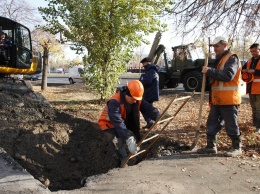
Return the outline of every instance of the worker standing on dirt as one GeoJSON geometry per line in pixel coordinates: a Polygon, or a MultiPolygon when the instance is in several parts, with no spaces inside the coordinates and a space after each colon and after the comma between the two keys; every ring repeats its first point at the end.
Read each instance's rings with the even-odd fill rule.
{"type": "Polygon", "coordinates": [[[140,113],[145,114],[151,118],[151,119],[156,120],[160,115],[159,111],[154,107],[143,99],[144,88],[141,82],[137,80],[133,80],[124,87],[114,95],[108,101],[99,118],[98,123],[100,127],[104,131],[107,138],[112,141],[116,136],[117,140],[117,147],[122,161],[127,158],[127,153],[125,147],[125,141],[129,151],[134,154],[138,151],[136,140],[140,142],[140,113]],[[131,131],[135,135],[133,136],[131,135],[131,131]]]}
{"type": "Polygon", "coordinates": [[[250,51],[252,55],[252,58],[248,60],[245,64],[242,69],[242,78],[247,84],[247,93],[249,93],[250,104],[252,109],[253,124],[256,128],[256,133],[260,133],[260,59],[260,45],[257,43],[255,43],[250,46],[250,51]]]}
{"type": "Polygon", "coordinates": [[[199,153],[210,153],[217,154],[217,134],[225,124],[226,134],[231,138],[232,142],[232,147],[225,154],[225,156],[232,157],[238,156],[242,154],[242,150],[241,133],[239,129],[237,120],[238,118],[238,108],[241,101],[241,96],[239,88],[240,84],[241,74],[241,65],[238,59],[237,55],[229,51],[227,47],[228,43],[224,37],[216,37],[210,45],[214,47],[214,51],[216,55],[216,59],[213,68],[204,66],[201,72],[205,74],[211,79],[211,87],[209,103],[210,103],[210,110],[207,121],[207,146],[198,150],[199,153]]]}
{"type": "MultiPolygon", "coordinates": [[[[144,87],[144,93],[143,97],[148,103],[152,104],[154,103],[152,102],[159,101],[159,82],[158,67],[153,64],[152,63],[152,59],[148,57],[144,57],[140,62],[143,65],[145,72],[141,75],[140,80],[142,83],[144,87]]],[[[147,128],[149,129],[153,124],[153,122],[150,118],[144,114],[143,116],[147,124],[143,127],[142,126],[143,129],[147,128]]]]}

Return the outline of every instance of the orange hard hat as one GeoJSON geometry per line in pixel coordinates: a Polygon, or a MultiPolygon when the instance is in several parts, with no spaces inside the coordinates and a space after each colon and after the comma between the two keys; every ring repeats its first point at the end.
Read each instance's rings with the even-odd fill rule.
{"type": "Polygon", "coordinates": [[[249,83],[253,81],[254,79],[254,75],[253,74],[248,72],[244,72],[242,75],[242,80],[247,83],[249,83]]]}
{"type": "Polygon", "coordinates": [[[127,85],[127,86],[132,97],[137,100],[142,100],[143,92],[144,94],[144,89],[143,85],[140,81],[136,80],[134,80],[130,81],[127,85]]]}

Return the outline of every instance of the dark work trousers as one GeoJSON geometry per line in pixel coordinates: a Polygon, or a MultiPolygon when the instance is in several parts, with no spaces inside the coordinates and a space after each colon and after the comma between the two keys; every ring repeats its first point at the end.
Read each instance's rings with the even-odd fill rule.
{"type": "Polygon", "coordinates": [[[211,105],[211,106],[207,121],[207,135],[211,136],[215,136],[221,130],[224,125],[226,130],[227,135],[231,138],[234,138],[240,136],[241,134],[239,130],[238,124],[237,119],[238,121],[238,105],[211,105]]]}
{"type": "Polygon", "coordinates": [[[252,108],[252,112],[253,124],[257,127],[255,128],[260,128],[260,94],[249,94],[250,104],[252,108]]]}
{"type": "Polygon", "coordinates": [[[126,147],[125,149],[126,144],[124,142],[126,141],[124,140],[117,135],[115,128],[111,128],[107,130],[104,130],[105,135],[108,140],[113,142],[120,155],[121,160],[122,160],[127,157],[126,147]],[[114,138],[117,137],[117,141],[115,143],[114,138]]]}
{"type": "MultiPolygon", "coordinates": [[[[152,121],[152,119],[149,119],[151,118],[143,114],[143,116],[147,124],[147,125],[151,123],[152,121]]],[[[147,102],[150,103],[152,106],[153,104],[153,102],[147,102]]]]}

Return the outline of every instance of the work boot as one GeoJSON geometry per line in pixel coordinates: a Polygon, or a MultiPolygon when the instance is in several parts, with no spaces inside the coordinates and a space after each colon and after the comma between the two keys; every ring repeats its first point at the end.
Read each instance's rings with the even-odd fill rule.
{"type": "Polygon", "coordinates": [[[232,138],[231,137],[232,142],[232,146],[225,154],[226,157],[234,157],[242,155],[242,148],[241,150],[242,144],[241,138],[239,135],[238,137],[232,138]]]}
{"type": "Polygon", "coordinates": [[[142,129],[146,129],[147,128],[148,129],[152,126],[154,122],[153,121],[149,121],[151,122],[147,123],[147,125],[143,126],[142,129]]]}
{"type": "Polygon", "coordinates": [[[217,137],[216,135],[214,136],[207,135],[207,146],[205,148],[201,148],[197,150],[198,153],[203,154],[217,154],[217,146],[216,148],[217,137]]]}

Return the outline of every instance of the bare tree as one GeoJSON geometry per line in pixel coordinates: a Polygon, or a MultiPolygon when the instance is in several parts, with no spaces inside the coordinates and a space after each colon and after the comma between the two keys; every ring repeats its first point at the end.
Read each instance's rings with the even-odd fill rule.
{"type": "Polygon", "coordinates": [[[202,36],[206,37],[211,36],[223,35],[229,37],[232,43],[234,39],[240,37],[255,37],[255,41],[259,38],[260,30],[259,20],[260,12],[259,14],[260,4],[259,0],[195,0],[183,0],[181,1],[177,1],[170,10],[166,10],[169,14],[169,18],[173,20],[170,22],[176,26],[176,34],[183,34],[183,36],[190,34],[197,38],[202,36]]]}
{"type": "Polygon", "coordinates": [[[46,90],[47,88],[47,74],[49,61],[49,57],[50,53],[53,53],[60,54],[64,51],[61,49],[61,45],[59,41],[57,40],[55,35],[51,34],[48,32],[44,31],[41,29],[34,29],[36,30],[32,31],[32,37],[34,48],[35,49],[44,51],[43,52],[43,77],[41,86],[41,90],[46,90]]]}
{"type": "Polygon", "coordinates": [[[1,0],[0,13],[0,15],[11,19],[23,24],[29,24],[33,26],[27,26],[30,27],[34,27],[34,26],[39,24],[40,18],[37,13],[37,8],[32,7],[31,5],[26,2],[26,0],[1,0]]]}

